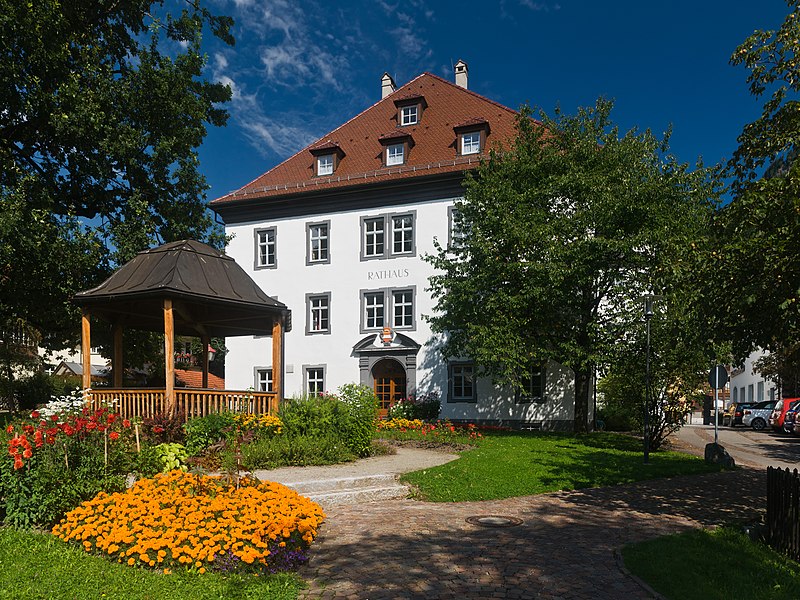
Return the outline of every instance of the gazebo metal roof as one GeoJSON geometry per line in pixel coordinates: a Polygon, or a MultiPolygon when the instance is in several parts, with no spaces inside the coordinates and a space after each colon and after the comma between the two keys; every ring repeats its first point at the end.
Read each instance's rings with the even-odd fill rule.
{"type": "Polygon", "coordinates": [[[205,244],[192,240],[184,240],[167,244],[141,252],[97,287],[78,293],[74,298],[75,302],[100,317],[125,327],[153,331],[163,331],[163,299],[171,299],[175,308],[175,333],[179,335],[220,337],[250,335],[272,335],[274,320],[281,320],[288,332],[291,328],[291,311],[282,303],[265,294],[252,279],[232,258],[205,244]]]}

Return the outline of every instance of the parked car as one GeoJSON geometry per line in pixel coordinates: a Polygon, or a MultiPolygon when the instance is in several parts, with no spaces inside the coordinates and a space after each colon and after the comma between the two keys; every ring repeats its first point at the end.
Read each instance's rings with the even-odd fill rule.
{"type": "MultiPolygon", "coordinates": [[[[798,409],[795,413],[795,417],[793,421],[789,426],[785,422],[784,428],[786,432],[796,435],[800,435],[800,418],[797,417],[797,413],[800,412],[800,405],[798,405],[798,409]]],[[[788,417],[791,411],[786,413],[788,417]]]]}
{"type": "Polygon", "coordinates": [[[783,431],[784,418],[787,412],[800,402],[800,398],[785,398],[778,401],[769,419],[769,423],[773,430],[777,432],[783,431]]]}
{"type": "Polygon", "coordinates": [[[751,402],[732,402],[724,413],[722,422],[723,426],[730,426],[732,427],[743,424],[742,417],[743,419],[743,411],[754,404],[751,402]]]}
{"type": "Polygon", "coordinates": [[[755,430],[759,431],[766,428],[769,418],[776,405],[776,401],[769,400],[756,403],[749,407],[744,409],[741,423],[745,426],[751,427],[755,430]]]}
{"type": "Polygon", "coordinates": [[[791,408],[785,413],[783,427],[783,432],[785,433],[792,434],[796,432],[800,434],[800,431],[796,431],[796,424],[798,423],[796,415],[800,409],[800,400],[799,402],[794,403],[792,408],[791,408]]]}

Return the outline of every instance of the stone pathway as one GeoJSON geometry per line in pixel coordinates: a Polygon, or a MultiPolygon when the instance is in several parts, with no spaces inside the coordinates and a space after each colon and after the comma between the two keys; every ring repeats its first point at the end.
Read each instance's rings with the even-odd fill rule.
{"type": "Polygon", "coordinates": [[[648,591],[620,569],[614,553],[629,543],[703,526],[711,526],[765,505],[765,471],[741,469],[731,472],[657,480],[628,485],[483,502],[455,503],[424,503],[406,499],[337,507],[330,510],[321,535],[312,548],[310,564],[299,573],[311,584],[300,596],[304,598],[391,599],[460,599],[511,598],[629,600],[652,598],[648,591]],[[477,515],[503,515],[522,519],[522,525],[505,528],[488,528],[469,524],[464,519],[477,515]]]}

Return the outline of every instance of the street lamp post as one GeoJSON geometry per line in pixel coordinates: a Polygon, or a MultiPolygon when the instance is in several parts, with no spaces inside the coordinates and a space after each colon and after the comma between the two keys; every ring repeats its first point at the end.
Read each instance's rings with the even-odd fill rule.
{"type": "Polygon", "coordinates": [[[655,297],[652,294],[645,296],[645,311],[644,315],[646,324],[646,392],[645,397],[643,426],[644,432],[644,464],[649,464],[649,417],[650,395],[650,321],[653,316],[653,301],[655,297]]]}

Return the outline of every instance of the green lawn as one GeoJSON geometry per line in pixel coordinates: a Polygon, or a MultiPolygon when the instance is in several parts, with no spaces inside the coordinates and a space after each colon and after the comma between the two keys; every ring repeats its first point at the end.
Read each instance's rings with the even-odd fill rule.
{"type": "Polygon", "coordinates": [[[718,467],[707,465],[702,459],[682,453],[668,452],[651,453],[649,466],[643,464],[641,442],[628,436],[603,432],[581,435],[546,433],[492,432],[484,435],[478,447],[462,453],[459,459],[441,466],[405,475],[402,480],[416,487],[418,498],[431,501],[465,501],[497,499],[563,490],[616,485],[647,479],[718,471],[718,467]]]}
{"type": "Polygon", "coordinates": [[[662,595],[671,600],[795,600],[800,597],[800,564],[790,560],[763,545],[752,542],[744,535],[730,528],[720,528],[712,531],[699,530],[677,535],[667,536],[626,547],[622,552],[626,567],[662,595]]]}
{"type": "Polygon", "coordinates": [[[12,600],[95,600],[103,598],[119,600],[253,600],[257,599],[292,600],[296,599],[302,582],[295,575],[282,575],[267,577],[224,576],[217,574],[177,574],[167,575],[124,566],[96,556],[87,555],[83,550],[66,544],[48,534],[23,532],[8,528],[0,528],[0,598],[12,600]]]}

